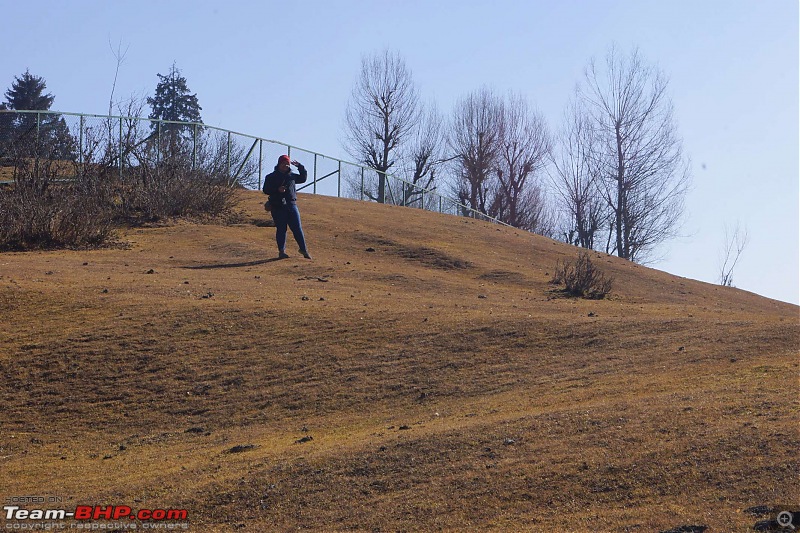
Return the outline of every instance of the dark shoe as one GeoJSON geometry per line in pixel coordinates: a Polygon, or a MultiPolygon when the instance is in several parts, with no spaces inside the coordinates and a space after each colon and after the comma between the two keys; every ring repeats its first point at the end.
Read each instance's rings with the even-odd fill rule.
{"type": "Polygon", "coordinates": [[[308,259],[312,259],[312,258],[309,253],[305,250],[300,249],[299,252],[299,253],[303,255],[304,258],[308,259]]]}
{"type": "Polygon", "coordinates": [[[284,259],[289,258],[288,254],[284,253],[286,252],[281,251],[280,253],[279,251],[278,259],[284,259]]]}

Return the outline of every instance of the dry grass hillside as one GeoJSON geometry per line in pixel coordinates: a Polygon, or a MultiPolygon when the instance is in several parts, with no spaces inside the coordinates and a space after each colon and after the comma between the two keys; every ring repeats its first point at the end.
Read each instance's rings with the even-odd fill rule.
{"type": "Polygon", "coordinates": [[[118,246],[99,250],[0,253],[0,484],[2,496],[56,495],[66,504],[128,505],[134,508],[187,508],[192,531],[664,531],[690,525],[707,526],[709,532],[748,531],[759,518],[746,509],[800,503],[798,476],[798,351],[800,340],[798,308],[741,291],[680,278],[600,254],[591,258],[616,281],[610,299],[591,301],[562,297],[549,282],[557,260],[575,257],[576,249],[538,236],[477,221],[404,208],[301,195],[300,205],[313,262],[304,259],[290,246],[291,259],[275,261],[274,228],[265,227],[260,193],[242,193],[243,222],[235,225],[178,224],[121,231],[118,246]]]}

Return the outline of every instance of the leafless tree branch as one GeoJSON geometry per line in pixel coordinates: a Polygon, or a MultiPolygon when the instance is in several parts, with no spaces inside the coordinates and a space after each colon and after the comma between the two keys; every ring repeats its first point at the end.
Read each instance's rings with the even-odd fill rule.
{"type": "Polygon", "coordinates": [[[731,230],[726,223],[724,230],[724,243],[719,255],[720,264],[718,281],[721,286],[733,287],[733,272],[741,256],[749,241],[749,236],[746,228],[742,228],[738,220],[735,227],[731,230]]]}
{"type": "Polygon", "coordinates": [[[401,149],[419,120],[419,96],[410,71],[398,53],[387,49],[379,54],[363,58],[360,73],[346,109],[346,151],[361,163],[376,170],[379,184],[377,200],[382,203],[386,200],[386,173],[398,163],[401,149]]]}
{"type": "Polygon", "coordinates": [[[550,178],[561,209],[566,215],[563,237],[566,242],[585,248],[595,248],[595,236],[607,225],[608,211],[598,188],[598,170],[593,164],[591,155],[593,138],[587,117],[579,99],[572,101],[565,115],[563,130],[558,134],[558,150],[551,156],[550,178]]]}
{"type": "Polygon", "coordinates": [[[470,94],[457,103],[449,130],[449,146],[454,155],[458,179],[456,187],[459,201],[473,209],[486,213],[489,205],[490,194],[495,188],[492,183],[499,153],[500,126],[503,102],[489,89],[485,87],[470,94]]]}
{"type": "Polygon", "coordinates": [[[546,166],[551,149],[551,141],[545,121],[541,115],[531,110],[526,100],[518,95],[510,95],[502,107],[499,124],[499,146],[496,170],[499,186],[498,192],[495,196],[496,207],[491,210],[502,220],[511,225],[539,233],[544,229],[541,224],[548,217],[544,215],[548,209],[541,185],[538,181],[540,173],[546,166]]]}
{"type": "Polygon", "coordinates": [[[593,60],[586,69],[584,86],[579,88],[579,97],[591,135],[591,166],[597,169],[597,184],[612,214],[608,229],[613,234],[611,250],[619,256],[634,261],[643,262],[658,244],[677,235],[684,208],[684,200],[690,178],[688,161],[684,157],[673,117],[673,106],[667,95],[668,82],[658,70],[645,64],[635,49],[629,56],[622,56],[612,47],[602,70],[593,60]]]}

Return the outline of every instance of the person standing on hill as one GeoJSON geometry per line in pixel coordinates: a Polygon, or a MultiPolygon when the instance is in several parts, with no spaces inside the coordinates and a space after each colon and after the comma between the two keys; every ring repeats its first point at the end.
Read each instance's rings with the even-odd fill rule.
{"type": "Polygon", "coordinates": [[[295,184],[304,183],[307,179],[307,172],[304,166],[296,160],[292,161],[288,155],[281,155],[273,172],[267,175],[264,180],[263,191],[269,198],[265,206],[271,213],[276,226],[276,238],[280,259],[289,258],[285,251],[287,227],[290,228],[299,247],[299,252],[307,259],[312,259],[308,252],[302,227],[300,215],[296,202],[297,198],[295,184]],[[297,168],[297,173],[291,171],[291,164],[297,168]]]}

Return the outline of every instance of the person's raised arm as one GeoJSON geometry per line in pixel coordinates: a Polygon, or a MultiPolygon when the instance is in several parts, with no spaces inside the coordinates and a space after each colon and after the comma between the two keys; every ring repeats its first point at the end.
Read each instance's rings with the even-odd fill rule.
{"type": "Polygon", "coordinates": [[[304,183],[307,179],[307,171],[304,166],[300,163],[295,160],[291,162],[297,168],[298,172],[298,177],[295,178],[295,183],[304,183]]]}

